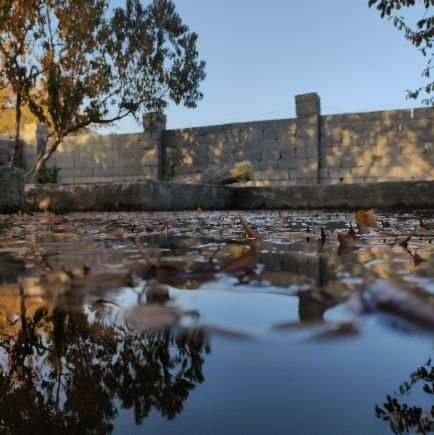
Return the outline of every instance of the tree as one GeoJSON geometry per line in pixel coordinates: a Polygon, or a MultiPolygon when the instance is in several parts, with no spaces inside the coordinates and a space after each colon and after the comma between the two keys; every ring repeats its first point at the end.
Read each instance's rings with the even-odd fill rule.
{"type": "MultiPolygon", "coordinates": [[[[11,133],[16,133],[16,100],[15,95],[12,90],[8,87],[0,89],[0,134],[11,133]]],[[[21,106],[21,117],[20,124],[26,124],[37,123],[38,119],[30,110],[28,105],[21,106]]]]}
{"type": "MultiPolygon", "coordinates": [[[[13,90],[15,97],[15,143],[12,155],[9,163],[11,167],[16,165],[21,153],[20,128],[22,114],[21,109],[24,105],[32,106],[33,102],[30,93],[34,85],[39,72],[35,62],[33,49],[38,36],[33,31],[38,19],[41,2],[40,0],[0,0],[0,88],[9,87],[13,90]]],[[[33,107],[34,112],[38,111],[37,107],[33,107]]]]}
{"type": "Polygon", "coordinates": [[[183,103],[186,107],[194,107],[203,96],[199,89],[200,82],[205,78],[205,62],[198,60],[198,53],[196,49],[197,35],[184,25],[171,0],[155,0],[145,8],[138,0],[127,0],[124,8],[117,8],[108,16],[108,0],[49,0],[41,8],[36,33],[42,40],[41,45],[43,51],[38,58],[39,64],[37,68],[41,72],[40,85],[43,91],[35,108],[46,107],[43,112],[36,113],[41,121],[48,126],[50,133],[29,175],[35,176],[44,164],[56,150],[66,136],[88,126],[112,123],[131,114],[137,119],[142,110],[162,111],[170,98],[177,104],[183,103]]]}
{"type": "Polygon", "coordinates": [[[102,323],[90,320],[83,305],[77,302],[75,294],[72,310],[59,307],[49,310],[42,306],[31,315],[27,312],[24,296],[16,315],[19,320],[0,325],[0,430],[1,434],[48,433],[77,434],[112,433],[113,424],[121,409],[131,409],[137,425],[141,424],[150,413],[157,412],[167,419],[173,419],[183,410],[184,404],[193,389],[204,381],[203,367],[209,346],[206,335],[202,330],[168,330],[141,332],[128,330],[123,324],[117,326],[109,323],[111,306],[98,302],[98,311],[102,318],[102,323]]]}
{"type": "MultiPolygon", "coordinates": [[[[424,56],[429,57],[426,68],[422,71],[422,77],[429,79],[433,68],[432,63],[433,58],[434,24],[434,15],[428,16],[429,8],[434,6],[434,0],[369,0],[369,7],[375,5],[381,14],[381,18],[388,16],[392,20],[395,27],[404,32],[406,38],[421,51],[424,56]],[[398,11],[402,8],[409,8],[417,4],[423,4],[425,11],[423,17],[417,21],[415,29],[411,27],[402,16],[393,15],[393,11],[398,11]]],[[[434,106],[434,80],[415,90],[409,91],[406,97],[416,99],[422,93],[426,93],[426,98],[421,101],[425,104],[434,106]]]]}

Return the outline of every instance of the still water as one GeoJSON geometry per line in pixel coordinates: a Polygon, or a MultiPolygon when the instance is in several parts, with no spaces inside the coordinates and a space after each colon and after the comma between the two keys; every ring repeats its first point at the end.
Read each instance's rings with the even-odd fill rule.
{"type": "Polygon", "coordinates": [[[433,218],[427,213],[377,215],[375,227],[366,228],[348,242],[338,242],[338,234],[347,235],[354,214],[314,212],[197,212],[186,213],[81,213],[65,215],[0,216],[0,434],[37,433],[193,433],[216,434],[245,433],[344,434],[430,433],[434,431],[434,372],[433,366],[434,292],[433,218]]]}

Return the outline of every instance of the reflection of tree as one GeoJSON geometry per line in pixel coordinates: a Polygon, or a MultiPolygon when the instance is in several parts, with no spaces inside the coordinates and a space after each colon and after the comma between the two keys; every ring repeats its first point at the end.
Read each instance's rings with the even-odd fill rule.
{"type": "MultiPolygon", "coordinates": [[[[434,432],[434,405],[429,409],[424,409],[418,406],[412,406],[402,402],[398,401],[398,398],[387,395],[386,400],[382,407],[376,405],[375,409],[377,417],[389,422],[391,430],[396,434],[411,433],[415,432],[425,434],[434,432]]],[[[431,364],[430,358],[425,365],[419,368],[411,374],[409,380],[401,384],[399,391],[399,396],[407,396],[416,385],[421,385],[424,392],[430,395],[434,395],[434,368],[431,364]]]]}
{"type": "Polygon", "coordinates": [[[182,410],[184,402],[193,388],[204,380],[202,369],[207,343],[203,331],[177,332],[164,331],[135,334],[120,327],[91,323],[84,312],[55,309],[50,313],[44,309],[37,310],[33,316],[26,317],[23,303],[20,327],[15,334],[2,333],[0,364],[0,432],[6,434],[37,433],[109,433],[113,428],[113,422],[118,412],[117,406],[134,410],[136,424],[140,424],[152,409],[158,410],[165,418],[172,419],[182,410]]]}

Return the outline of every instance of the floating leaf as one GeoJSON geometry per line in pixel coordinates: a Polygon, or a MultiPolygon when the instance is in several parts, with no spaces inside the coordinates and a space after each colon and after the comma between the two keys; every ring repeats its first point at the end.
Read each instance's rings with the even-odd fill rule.
{"type": "Polygon", "coordinates": [[[257,239],[263,239],[263,236],[256,231],[252,229],[251,228],[241,217],[239,219],[242,226],[247,236],[247,237],[257,239]]]}
{"type": "Polygon", "coordinates": [[[361,210],[357,211],[355,215],[356,223],[360,233],[366,232],[367,228],[370,227],[374,227],[376,224],[376,213],[374,209],[371,209],[367,211],[361,210]]]}
{"type": "Polygon", "coordinates": [[[351,221],[350,223],[350,227],[347,233],[341,233],[337,234],[337,238],[341,246],[352,246],[356,243],[357,239],[357,236],[352,226],[351,221]]]}

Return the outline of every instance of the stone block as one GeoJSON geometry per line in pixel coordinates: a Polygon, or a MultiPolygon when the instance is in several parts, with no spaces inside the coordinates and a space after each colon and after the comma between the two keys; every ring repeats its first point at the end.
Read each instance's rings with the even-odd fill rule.
{"type": "Polygon", "coordinates": [[[278,165],[278,161],[276,160],[261,160],[259,163],[259,169],[262,170],[273,170],[277,169],[278,165]]]}
{"type": "Polygon", "coordinates": [[[296,152],[296,157],[299,158],[317,158],[318,156],[319,149],[318,147],[318,143],[314,140],[305,139],[298,144],[296,152]]]}
{"type": "Polygon", "coordinates": [[[319,171],[319,177],[322,179],[329,178],[329,170],[325,168],[321,168],[319,171]]]}
{"type": "Polygon", "coordinates": [[[297,163],[296,159],[292,159],[288,160],[286,159],[282,159],[277,162],[277,169],[283,169],[287,170],[296,169],[297,165],[297,163]]]}
{"type": "Polygon", "coordinates": [[[58,178],[58,183],[61,184],[69,184],[74,183],[74,178],[72,177],[63,177],[59,171],[58,178]]]}
{"type": "Polygon", "coordinates": [[[340,168],[349,169],[355,167],[356,165],[355,159],[351,157],[342,157],[341,159],[340,157],[340,162],[339,166],[340,168]]]}
{"type": "Polygon", "coordinates": [[[139,160],[138,162],[136,158],[122,158],[124,159],[119,159],[119,167],[122,168],[133,168],[141,165],[139,160]]]}
{"type": "Polygon", "coordinates": [[[350,169],[345,169],[339,168],[341,169],[330,168],[329,171],[329,177],[332,178],[336,179],[345,178],[352,178],[352,173],[350,169]]]}
{"type": "Polygon", "coordinates": [[[280,152],[276,150],[264,149],[261,154],[261,160],[267,161],[270,160],[278,160],[282,157],[281,156],[280,152]]]}
{"type": "Polygon", "coordinates": [[[351,168],[351,174],[354,178],[367,176],[369,173],[370,166],[361,166],[357,167],[351,168]]]}
{"type": "Polygon", "coordinates": [[[75,170],[76,172],[76,177],[90,177],[94,176],[94,172],[93,168],[85,168],[83,169],[79,169],[75,170]]]}
{"type": "Polygon", "coordinates": [[[310,93],[309,94],[295,95],[296,111],[297,117],[310,115],[315,114],[320,114],[320,99],[317,93],[310,93]]]}
{"type": "Polygon", "coordinates": [[[61,171],[58,173],[63,177],[74,177],[79,176],[79,173],[80,169],[66,168],[61,168],[61,171]]]}
{"type": "Polygon", "coordinates": [[[166,122],[167,120],[166,115],[160,112],[148,112],[143,115],[143,129],[146,130],[152,129],[151,130],[157,129],[160,130],[165,130],[166,128],[166,122]]]}
{"type": "Polygon", "coordinates": [[[284,132],[282,129],[274,128],[268,128],[263,130],[262,137],[263,141],[272,140],[279,140],[284,132]]]}

